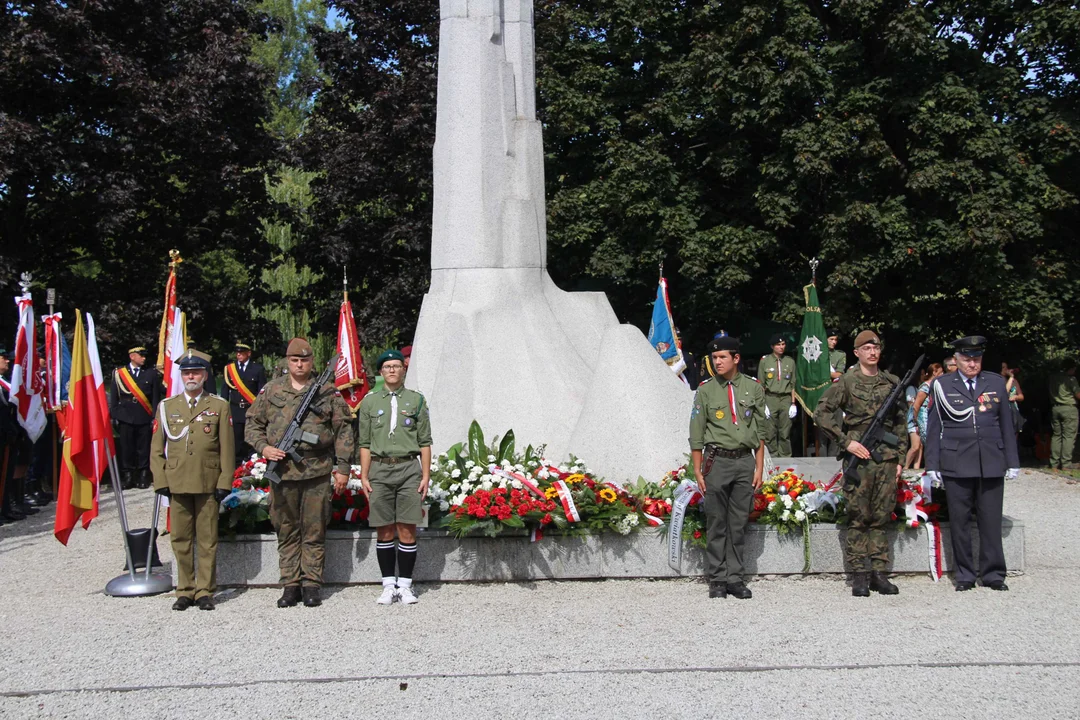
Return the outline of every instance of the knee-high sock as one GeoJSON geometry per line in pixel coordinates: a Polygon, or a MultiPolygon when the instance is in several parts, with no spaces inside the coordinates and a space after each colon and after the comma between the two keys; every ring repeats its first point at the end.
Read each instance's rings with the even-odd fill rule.
{"type": "Polygon", "coordinates": [[[416,561],[417,545],[415,541],[410,544],[403,543],[399,541],[397,547],[398,583],[398,587],[410,587],[412,583],[412,576],[416,561]]]}
{"type": "Polygon", "coordinates": [[[376,552],[382,578],[383,586],[388,585],[393,586],[396,580],[395,573],[395,542],[391,540],[386,542],[378,541],[376,547],[376,552]]]}

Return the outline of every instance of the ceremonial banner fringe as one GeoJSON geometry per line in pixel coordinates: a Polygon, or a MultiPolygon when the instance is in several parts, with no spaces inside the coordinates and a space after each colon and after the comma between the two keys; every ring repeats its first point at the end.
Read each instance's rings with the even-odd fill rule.
{"type": "Polygon", "coordinates": [[[343,398],[355,415],[361,401],[371,388],[363,364],[358,335],[351,306],[346,293],[339,314],[339,324],[337,350],[339,358],[335,373],[335,386],[343,398]]]}

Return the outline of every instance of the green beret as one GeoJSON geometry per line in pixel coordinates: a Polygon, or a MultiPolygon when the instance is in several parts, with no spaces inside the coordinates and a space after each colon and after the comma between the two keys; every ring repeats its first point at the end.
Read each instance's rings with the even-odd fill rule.
{"type": "Polygon", "coordinates": [[[376,361],[376,370],[379,371],[384,363],[390,360],[398,360],[404,363],[404,357],[401,352],[395,349],[389,349],[379,355],[376,361]]]}

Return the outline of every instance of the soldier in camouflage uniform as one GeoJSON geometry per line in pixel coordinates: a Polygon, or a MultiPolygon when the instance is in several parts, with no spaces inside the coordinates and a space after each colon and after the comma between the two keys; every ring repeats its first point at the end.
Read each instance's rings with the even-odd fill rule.
{"type": "Polygon", "coordinates": [[[294,338],[287,347],[288,375],[274,378],[266,384],[247,413],[246,441],[264,457],[279,462],[278,470],[282,483],[271,484],[271,519],[278,533],[279,565],[284,592],[278,603],[279,608],[295,606],[302,597],[305,607],[321,605],[321,589],[325,554],[325,532],[330,513],[331,474],[336,485],[345,486],[355,450],[355,437],[349,408],[330,380],[318,391],[301,425],[303,432],[319,436],[316,445],[301,442],[297,449],[304,459],[298,465],[277,447],[294,416],[303,396],[314,381],[312,348],[304,338],[294,338]]]}
{"type": "Polygon", "coordinates": [[[878,368],[882,342],[874,332],[866,330],[856,336],[855,349],[858,365],[849,370],[826,390],[815,411],[815,422],[846,451],[864,460],[857,470],[861,483],[856,487],[848,483],[843,489],[847,501],[849,519],[845,555],[854,572],[852,595],[860,597],[869,596],[871,590],[885,594],[897,594],[899,589],[888,580],[886,571],[890,561],[886,529],[896,502],[897,482],[901,473],[899,461],[907,452],[906,410],[900,402],[896,404],[886,430],[897,437],[897,447],[881,446],[882,463],[873,462],[867,449],[859,441],[875,414],[899,380],[894,376],[878,368]],[[844,411],[843,422],[837,420],[837,410],[844,411]],[[867,559],[872,566],[869,578],[866,571],[867,559]]]}

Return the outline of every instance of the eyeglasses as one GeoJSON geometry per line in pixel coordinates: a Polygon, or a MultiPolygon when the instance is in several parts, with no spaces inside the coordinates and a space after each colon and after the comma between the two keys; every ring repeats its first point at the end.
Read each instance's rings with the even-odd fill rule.
{"type": "Polygon", "coordinates": [[[385,364],[380,368],[384,371],[400,371],[404,370],[404,366],[400,364],[391,365],[385,364]]]}

